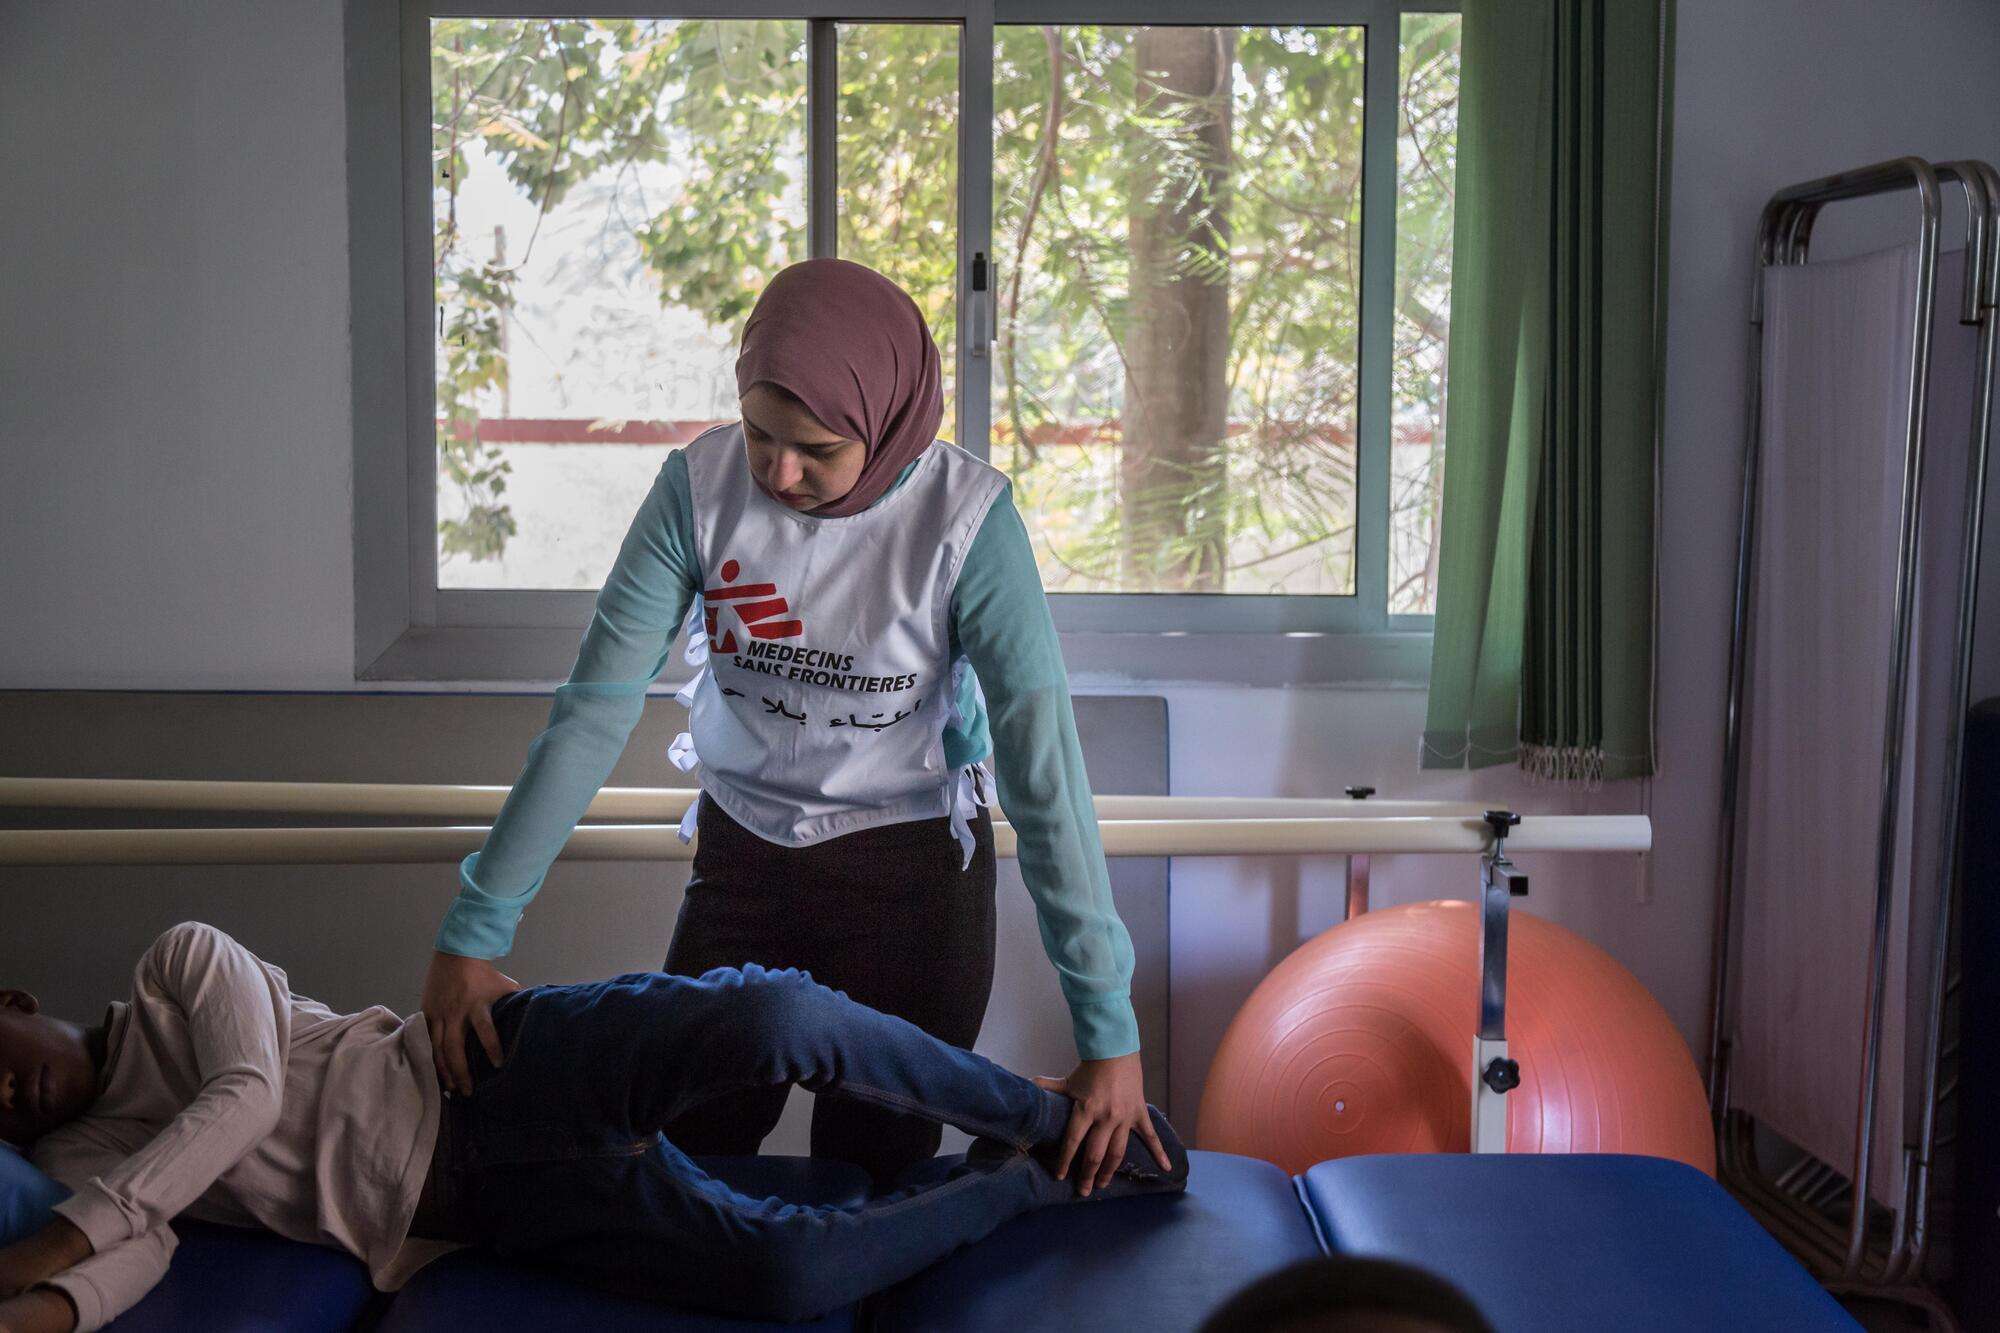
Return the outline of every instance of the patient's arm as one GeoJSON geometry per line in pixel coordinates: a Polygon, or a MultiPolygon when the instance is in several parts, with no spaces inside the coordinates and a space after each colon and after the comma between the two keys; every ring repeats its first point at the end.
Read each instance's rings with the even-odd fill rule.
{"type": "Polygon", "coordinates": [[[92,1256],[93,1248],[87,1237],[70,1220],[58,1216],[37,1231],[0,1250],[0,1299],[13,1297],[92,1256]]]}
{"type": "Polygon", "coordinates": [[[36,1276],[75,1305],[78,1329],[88,1333],[136,1302],[164,1275],[176,1241],[167,1224],[268,1135],[279,1120],[290,1019],[288,996],[279,978],[223,932],[206,926],[185,923],[168,931],[150,948],[136,969],[135,990],[163,1024],[179,1021],[201,1082],[184,1107],[135,1153],[78,1181],[71,1196],[55,1205],[56,1215],[80,1233],[94,1253],[62,1271],[36,1276]]]}
{"type": "Polygon", "coordinates": [[[37,1288],[37,1284],[60,1274],[92,1256],[89,1240],[71,1223],[59,1216],[36,1232],[0,1250],[0,1333],[70,1333],[78,1324],[78,1310],[70,1297],[57,1288],[37,1288]]]}
{"type": "Polygon", "coordinates": [[[104,1326],[134,1305],[164,1277],[178,1240],[169,1227],[161,1226],[95,1254],[49,1278],[24,1295],[28,1297],[55,1297],[65,1310],[65,1321],[56,1327],[86,1333],[104,1326]]]}
{"type": "Polygon", "coordinates": [[[141,960],[135,980],[142,996],[180,1014],[201,1082],[193,1097],[146,1145],[117,1164],[77,1184],[73,1195],[54,1206],[57,1213],[75,1223],[99,1253],[163,1228],[275,1129],[280,1114],[290,1014],[287,994],[271,973],[233,939],[211,927],[186,923],[164,933],[141,960]]]}
{"type": "Polygon", "coordinates": [[[33,1235],[0,1250],[0,1312],[0,1333],[21,1333],[48,1329],[89,1331],[101,1327],[138,1302],[164,1275],[178,1241],[169,1227],[160,1227],[94,1254],[86,1237],[65,1219],[59,1218],[33,1235]]]}
{"type": "Polygon", "coordinates": [[[96,1252],[87,1236],[73,1222],[59,1215],[36,1232],[0,1249],[0,1333],[42,1333],[46,1330],[91,1333],[139,1302],[165,1275],[178,1240],[170,1228],[163,1226],[96,1252]]]}
{"type": "Polygon", "coordinates": [[[38,1289],[19,1296],[0,1301],[0,1333],[69,1333],[77,1327],[77,1313],[65,1295],[58,1290],[38,1289]]]}

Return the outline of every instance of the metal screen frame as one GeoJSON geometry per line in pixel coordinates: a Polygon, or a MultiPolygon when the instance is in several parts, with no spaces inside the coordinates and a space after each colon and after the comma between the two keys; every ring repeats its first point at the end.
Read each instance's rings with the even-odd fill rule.
{"type": "Polygon", "coordinates": [[[1908,156],[1789,187],[1772,196],[1759,219],[1750,309],[1750,373],[1726,710],[1708,1046],[1709,1092],[1718,1141],[1718,1173],[1765,1225],[1835,1288],[1891,1294],[1938,1312],[1944,1308],[1921,1284],[1928,1240],[1929,1179],[1936,1129],[1962,782],[1964,718],[1968,697],[2000,314],[1999,174],[1981,162],[1930,163],[1908,156]],[[1876,835],[1876,900],[1865,987],[1862,1067],[1857,1073],[1858,1116],[1854,1154],[1843,1179],[1831,1165],[1809,1158],[1773,1178],[1757,1165],[1754,1119],[1729,1101],[1729,988],[1736,902],[1742,731],[1762,427],[1761,377],[1764,271],[1774,265],[1807,263],[1813,225],[1829,203],[1915,191],[1920,272],[1904,444],[1903,492],[1880,809],[1876,835]],[[1961,187],[1967,208],[1967,257],[1959,320],[1979,327],[1953,679],[1953,729],[1947,747],[1942,846],[1928,1002],[1928,1039],[1918,1144],[1906,1145],[1905,1198],[1891,1212],[1886,1235],[1871,1235],[1869,1199],[1897,831],[1902,817],[1898,804],[1920,513],[1939,231],[1946,184],[1961,187]],[[1825,1212],[1845,1188],[1850,1199],[1846,1227],[1835,1226],[1825,1212]]]}

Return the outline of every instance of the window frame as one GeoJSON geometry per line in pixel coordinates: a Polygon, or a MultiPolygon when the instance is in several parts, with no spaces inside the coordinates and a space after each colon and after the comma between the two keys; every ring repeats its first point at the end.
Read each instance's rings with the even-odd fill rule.
{"type": "MultiPolygon", "coordinates": [[[[638,5],[610,0],[362,0],[347,7],[350,267],[353,307],[356,680],[501,681],[561,679],[597,596],[590,590],[442,589],[437,586],[434,300],[432,285],[430,25],[433,18],[633,17],[804,20],[809,54],[808,175],[809,252],[830,255],[837,232],[833,47],[839,22],[942,22],[960,26],[958,303],[964,311],[974,253],[992,254],[992,174],[992,114],[993,29],[998,25],[1050,23],[1360,26],[1365,32],[1354,594],[1057,593],[1049,600],[1073,675],[1119,683],[1421,683],[1428,671],[1431,617],[1387,611],[1390,463],[1401,20],[1406,13],[1457,12],[1459,0],[837,0],[675,0],[638,5]],[[400,197],[400,211],[365,205],[400,197]]],[[[960,336],[955,349],[962,443],[983,458],[990,429],[992,382],[960,336]]]]}

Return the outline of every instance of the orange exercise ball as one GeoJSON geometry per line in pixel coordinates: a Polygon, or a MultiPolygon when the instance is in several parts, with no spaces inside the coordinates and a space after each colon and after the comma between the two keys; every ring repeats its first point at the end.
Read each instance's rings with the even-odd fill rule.
{"type": "MultiPolygon", "coordinates": [[[[1366,1154],[1470,1150],[1471,1062],[1479,996],[1479,909],[1468,901],[1434,901],[1370,912],[1312,938],[1271,971],[1234,1018],[1213,1061],[1199,1110],[1198,1146],[1267,1159],[1294,1174],[1328,1158],[1366,1154]]],[[[1506,1096],[1508,1151],[1629,1153],[1677,1159],[1714,1175],[1714,1150],[1706,1097],[1688,1047],[1662,1007],[1626,969],[1581,937],[1524,911],[1510,912],[1506,1021],[1509,1055],[1520,1064],[1521,1085],[1506,1096]]]]}

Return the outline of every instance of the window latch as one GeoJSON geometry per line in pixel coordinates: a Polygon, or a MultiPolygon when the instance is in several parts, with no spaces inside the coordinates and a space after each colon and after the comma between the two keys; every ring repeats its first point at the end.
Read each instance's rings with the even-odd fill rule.
{"type": "Polygon", "coordinates": [[[993,336],[993,321],[992,294],[989,281],[989,262],[985,252],[976,252],[972,260],[966,319],[968,336],[967,351],[969,356],[982,359],[988,356],[993,336]]]}

